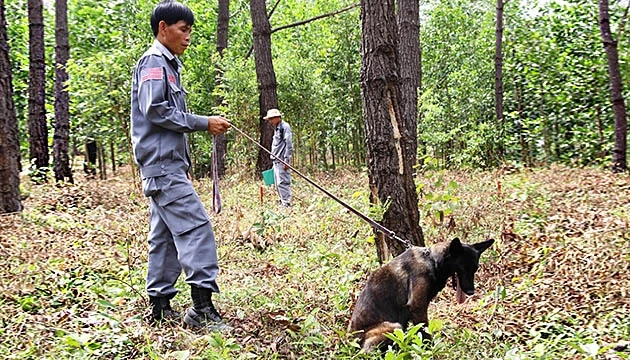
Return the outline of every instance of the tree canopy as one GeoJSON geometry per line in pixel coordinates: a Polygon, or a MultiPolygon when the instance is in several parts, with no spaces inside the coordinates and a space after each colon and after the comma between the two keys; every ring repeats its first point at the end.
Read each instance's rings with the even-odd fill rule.
{"type": "MultiPolygon", "coordinates": [[[[418,157],[436,158],[443,167],[489,167],[504,163],[525,165],[561,162],[578,165],[609,164],[613,146],[614,120],[608,89],[606,58],[598,28],[597,5],[587,1],[565,2],[548,1],[542,8],[531,2],[514,0],[506,3],[504,11],[504,122],[498,123],[494,111],[494,1],[426,1],[420,8],[420,34],[422,83],[419,92],[418,157]],[[504,158],[496,150],[504,144],[504,158]],[[506,134],[499,140],[496,134],[506,134]]],[[[360,55],[359,8],[279,31],[275,29],[353,5],[353,1],[280,1],[270,18],[272,30],[272,53],[277,80],[279,106],[296,131],[296,166],[326,168],[343,166],[358,167],[365,166],[365,143],[359,83],[360,55]]],[[[148,19],[153,4],[135,0],[102,2],[69,0],[68,7],[70,58],[68,62],[71,136],[74,149],[80,150],[87,138],[117,147],[118,161],[129,162],[126,128],[129,110],[130,75],[135,61],[152,40],[148,19]]],[[[217,1],[200,1],[189,4],[197,16],[191,47],[183,57],[189,106],[195,113],[222,113],[251,135],[258,133],[258,92],[253,58],[248,55],[253,42],[248,0],[236,0],[230,4],[229,46],[220,58],[216,48],[217,1]],[[216,86],[216,66],[222,70],[220,86],[216,86]],[[221,108],[216,108],[215,94],[224,98],[221,108]]],[[[28,79],[28,33],[25,0],[8,0],[6,6],[15,102],[24,154],[26,150],[27,89],[28,79]]],[[[46,85],[47,115],[52,135],[54,56],[54,6],[49,2],[44,8],[47,80],[46,85]]],[[[257,149],[232,132],[228,137],[227,165],[252,169],[257,149]]],[[[612,33],[618,37],[621,78],[630,78],[628,36],[619,28],[625,8],[613,3],[610,10],[612,33]]],[[[195,163],[210,163],[210,138],[196,133],[192,140],[195,163]]]]}

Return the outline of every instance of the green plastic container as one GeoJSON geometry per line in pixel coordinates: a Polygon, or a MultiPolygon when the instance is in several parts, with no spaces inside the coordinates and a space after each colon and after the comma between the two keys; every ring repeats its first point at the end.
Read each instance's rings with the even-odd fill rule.
{"type": "Polygon", "coordinates": [[[274,173],[273,168],[272,168],[262,172],[262,174],[265,185],[270,186],[268,185],[272,185],[275,183],[274,178],[274,173]]]}

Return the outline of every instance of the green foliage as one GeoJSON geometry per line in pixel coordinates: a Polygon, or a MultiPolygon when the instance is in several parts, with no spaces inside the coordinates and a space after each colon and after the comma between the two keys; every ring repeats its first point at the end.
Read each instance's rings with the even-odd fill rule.
{"type": "Polygon", "coordinates": [[[131,71],[135,62],[143,50],[142,43],[149,43],[150,31],[146,32],[147,26],[131,26],[144,16],[149,7],[136,2],[118,1],[104,3],[95,1],[69,1],[69,27],[71,54],[68,64],[69,82],[71,127],[75,141],[82,143],[88,140],[98,141],[105,145],[113,142],[125,152],[127,148],[126,135],[129,131],[128,124],[130,109],[129,95],[131,90],[131,71]]]}
{"type": "MultiPolygon", "coordinates": [[[[227,360],[235,358],[241,348],[234,340],[233,338],[227,338],[219,333],[213,333],[201,337],[195,341],[195,345],[208,348],[202,355],[204,359],[221,360],[227,360]]],[[[186,359],[190,358],[191,353],[188,349],[184,351],[175,351],[170,353],[169,356],[178,359],[186,359]]]]}
{"type": "Polygon", "coordinates": [[[317,319],[317,314],[322,310],[316,307],[306,318],[301,326],[294,332],[291,328],[287,329],[288,335],[292,338],[294,346],[304,349],[308,352],[307,348],[313,347],[317,348],[325,345],[326,340],[321,333],[321,325],[317,319]]]}
{"type": "MultiPolygon", "coordinates": [[[[585,1],[569,2],[553,2],[534,16],[515,16],[508,21],[506,39],[505,59],[506,109],[508,124],[510,158],[519,160],[525,163],[557,161],[581,165],[601,162],[605,160],[604,154],[610,154],[612,143],[608,142],[614,129],[609,90],[601,91],[609,88],[606,57],[602,47],[598,24],[593,15],[598,13],[597,4],[585,1]]],[[[612,6],[613,19],[617,17],[621,8],[612,6]]],[[[621,54],[628,48],[620,46],[621,54]]]]}
{"type": "Polygon", "coordinates": [[[498,160],[491,155],[493,146],[496,140],[491,137],[498,131],[491,121],[493,116],[493,100],[491,96],[493,85],[493,38],[494,37],[492,3],[483,1],[470,2],[457,0],[430,2],[424,14],[425,20],[421,24],[420,34],[423,66],[422,91],[419,102],[419,110],[422,115],[418,123],[421,145],[420,152],[441,160],[443,166],[459,166],[464,165],[482,167],[493,165],[498,160]]]}
{"type": "MultiPolygon", "coordinates": [[[[585,1],[570,2],[552,1],[539,10],[534,3],[509,1],[504,10],[503,76],[504,94],[504,121],[498,124],[493,113],[494,29],[494,1],[452,2],[429,2],[424,9],[421,37],[423,52],[423,88],[419,103],[421,115],[419,122],[420,152],[438,158],[443,166],[460,166],[488,167],[504,160],[515,161],[529,165],[537,163],[560,162],[583,165],[609,163],[614,127],[609,90],[601,91],[609,88],[606,57],[603,50],[597,19],[593,14],[598,14],[597,3],[585,1]],[[498,147],[503,144],[505,148],[504,159],[497,157],[498,147]],[[506,138],[497,138],[504,133],[506,138]]],[[[623,79],[630,75],[626,60],[628,36],[624,36],[619,46],[623,79]]],[[[611,22],[615,36],[623,7],[611,4],[611,22]]]]}
{"type": "Polygon", "coordinates": [[[389,349],[383,358],[390,360],[423,359],[432,359],[434,356],[433,348],[439,348],[442,341],[440,331],[443,327],[442,320],[434,319],[429,322],[428,332],[432,337],[433,344],[422,336],[420,332],[426,324],[418,324],[411,327],[405,332],[399,329],[390,334],[386,334],[386,337],[394,342],[395,350],[389,349]]]}
{"type": "MultiPolygon", "coordinates": [[[[543,319],[539,322],[535,328],[531,329],[527,338],[524,346],[515,346],[507,351],[504,358],[512,360],[525,359],[535,359],[539,360],[553,358],[555,354],[562,353],[562,358],[598,359],[611,350],[612,346],[603,344],[599,342],[591,327],[581,327],[577,322],[573,322],[553,316],[543,319]]],[[[623,360],[629,358],[628,354],[618,353],[623,360]]],[[[627,322],[624,326],[629,326],[627,322]]]]}
{"type": "Polygon", "coordinates": [[[436,219],[438,223],[442,223],[447,216],[451,216],[457,208],[459,201],[457,194],[459,186],[455,181],[445,181],[444,176],[445,170],[438,170],[438,160],[430,157],[425,157],[423,162],[424,166],[423,174],[425,182],[418,182],[416,186],[417,191],[422,195],[420,202],[420,207],[424,209],[426,213],[436,219]],[[430,186],[424,186],[427,181],[430,186]]]}
{"type": "Polygon", "coordinates": [[[269,231],[271,233],[280,231],[279,223],[288,217],[284,214],[279,213],[271,210],[263,210],[260,214],[260,220],[252,225],[252,230],[261,236],[268,235],[269,231]]]}
{"type": "MultiPolygon", "coordinates": [[[[580,165],[609,163],[613,141],[614,123],[608,88],[607,64],[596,19],[597,3],[585,1],[552,1],[540,9],[535,2],[510,1],[505,5],[503,54],[504,122],[497,123],[494,112],[494,84],[495,0],[471,1],[426,1],[421,8],[422,85],[420,93],[418,125],[419,157],[428,155],[439,160],[440,167],[493,167],[505,161],[529,165],[558,162],[580,165]]],[[[279,106],[294,129],[295,163],[298,167],[332,169],[341,166],[363,167],[365,156],[364,131],[360,93],[360,23],[358,7],[334,16],[272,33],[272,54],[278,86],[279,106]]],[[[71,0],[68,5],[71,57],[68,63],[72,138],[77,148],[87,139],[94,139],[105,145],[113,143],[123,159],[127,159],[130,77],[136,60],[153,40],[147,19],[154,3],[120,0],[109,2],[71,0]]],[[[188,3],[197,16],[191,46],[182,58],[185,66],[184,77],[190,111],[200,114],[222,114],[256,139],[259,130],[258,87],[255,71],[248,0],[237,0],[230,3],[229,43],[222,59],[216,51],[216,2],[205,1],[188,3]],[[221,108],[216,106],[219,95],[224,100],[221,108]]],[[[8,0],[6,6],[15,100],[19,121],[22,151],[27,152],[28,27],[25,0],[8,0]]],[[[346,7],[353,1],[281,1],[270,19],[272,29],[346,7]]],[[[232,131],[228,135],[227,168],[245,167],[253,171],[258,149],[232,131]]],[[[54,7],[45,6],[48,117],[51,128],[53,123],[54,43],[54,7]]],[[[210,174],[212,136],[198,133],[191,135],[191,152],[197,177],[210,174]]],[[[620,33],[619,50],[622,79],[630,76],[630,64],[627,60],[630,38],[620,33]]],[[[613,2],[610,13],[613,36],[617,35],[624,8],[613,2]]]]}

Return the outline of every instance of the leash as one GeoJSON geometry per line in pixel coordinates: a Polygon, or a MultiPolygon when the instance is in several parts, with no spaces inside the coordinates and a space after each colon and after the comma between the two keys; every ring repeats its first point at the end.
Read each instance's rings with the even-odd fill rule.
{"type": "Polygon", "coordinates": [[[239,133],[259,147],[261,149],[286,166],[305,180],[312,185],[356,215],[365,221],[373,227],[384,234],[388,237],[401,243],[407,248],[411,248],[411,244],[409,240],[403,239],[396,235],[396,233],[388,229],[374,220],[360,212],[322,187],[281,159],[271,153],[271,152],[230,122],[231,127],[239,133]]]}
{"type": "Polygon", "coordinates": [[[212,163],[213,179],[213,210],[215,214],[220,214],[222,207],[222,203],[220,195],[218,176],[218,164],[216,146],[217,138],[218,137],[214,136],[213,141],[212,163]]]}

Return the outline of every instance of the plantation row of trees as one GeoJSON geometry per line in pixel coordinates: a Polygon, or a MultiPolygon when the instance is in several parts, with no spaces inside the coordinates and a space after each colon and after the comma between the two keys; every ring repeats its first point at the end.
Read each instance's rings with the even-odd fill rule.
{"type": "MultiPolygon", "coordinates": [[[[270,145],[271,131],[261,117],[269,107],[279,107],[295,131],[295,167],[335,168],[341,166],[364,167],[367,157],[371,183],[382,192],[391,169],[379,164],[380,151],[399,152],[401,174],[425,157],[435,158],[444,167],[489,167],[507,163],[534,165],[558,161],[579,165],[612,164],[616,170],[626,170],[627,139],[622,80],[630,78],[628,37],[623,34],[628,5],[603,1],[551,1],[541,4],[520,0],[389,1],[384,9],[368,1],[330,0],[324,1],[204,0],[188,3],[196,15],[192,45],[183,57],[189,108],[197,113],[224,113],[237,127],[270,145]],[[380,125],[401,119],[402,135],[380,125]],[[382,136],[402,139],[400,144],[378,144],[382,136]]],[[[18,131],[2,131],[3,142],[11,133],[19,133],[20,155],[29,159],[32,177],[44,182],[49,165],[48,145],[53,144],[55,178],[59,181],[73,181],[65,162],[71,162],[88,143],[104,177],[108,161],[112,167],[131,160],[128,130],[130,78],[135,61],[152,41],[148,18],[155,3],[123,0],[114,1],[74,0],[42,3],[36,0],[2,0],[2,28],[10,73],[2,67],[3,81],[9,78],[12,102],[18,131]]],[[[269,158],[234,131],[218,139],[222,170],[233,168],[267,169],[269,158]]],[[[210,172],[212,139],[203,133],[191,136],[195,176],[204,176],[210,172]]],[[[410,178],[395,178],[396,190],[409,187],[410,178]]],[[[414,202],[413,193],[404,202],[414,202]]]]}
{"type": "MultiPolygon", "coordinates": [[[[429,155],[441,159],[443,166],[493,166],[505,160],[528,164],[557,161],[587,164],[610,161],[614,144],[614,118],[610,99],[607,63],[598,21],[598,6],[591,1],[551,2],[539,8],[532,2],[511,0],[503,8],[503,121],[499,123],[495,111],[494,80],[496,1],[425,1],[420,10],[420,44],[422,52],[419,127],[419,156],[429,155]]],[[[359,7],[303,25],[274,32],[275,28],[347,7],[353,2],[339,0],[313,2],[281,1],[268,4],[272,35],[272,56],[278,87],[278,105],[296,130],[297,164],[330,167],[343,165],[362,166],[365,162],[365,149],[359,85],[360,47],[359,7]]],[[[72,144],[80,149],[87,140],[94,140],[103,146],[110,144],[126,152],[126,126],[128,115],[129,78],[134,62],[152,39],[147,18],[154,3],[130,1],[99,2],[70,0],[68,4],[70,55],[68,63],[72,144]]],[[[197,16],[192,47],[184,57],[190,106],[195,112],[206,113],[217,106],[216,97],[222,96],[220,111],[251,134],[258,132],[258,90],[252,53],[253,39],[248,0],[232,0],[230,6],[228,46],[220,57],[217,48],[217,1],[203,1],[190,4],[197,16]],[[217,88],[217,68],[222,80],[217,88]]],[[[13,77],[14,97],[24,156],[27,148],[29,43],[27,4],[25,0],[8,0],[6,5],[7,29],[13,77]]],[[[55,45],[55,5],[49,2],[44,11],[46,77],[45,93],[48,107],[54,105],[55,45]]],[[[612,6],[610,22],[614,41],[618,38],[621,79],[628,78],[628,39],[620,28],[624,7],[612,6]]],[[[229,139],[228,164],[239,165],[251,163],[255,148],[232,135],[229,139]]],[[[198,171],[206,173],[209,156],[207,138],[197,136],[194,141],[198,171]]],[[[53,134],[54,111],[46,111],[49,136],[53,134]]]]}

